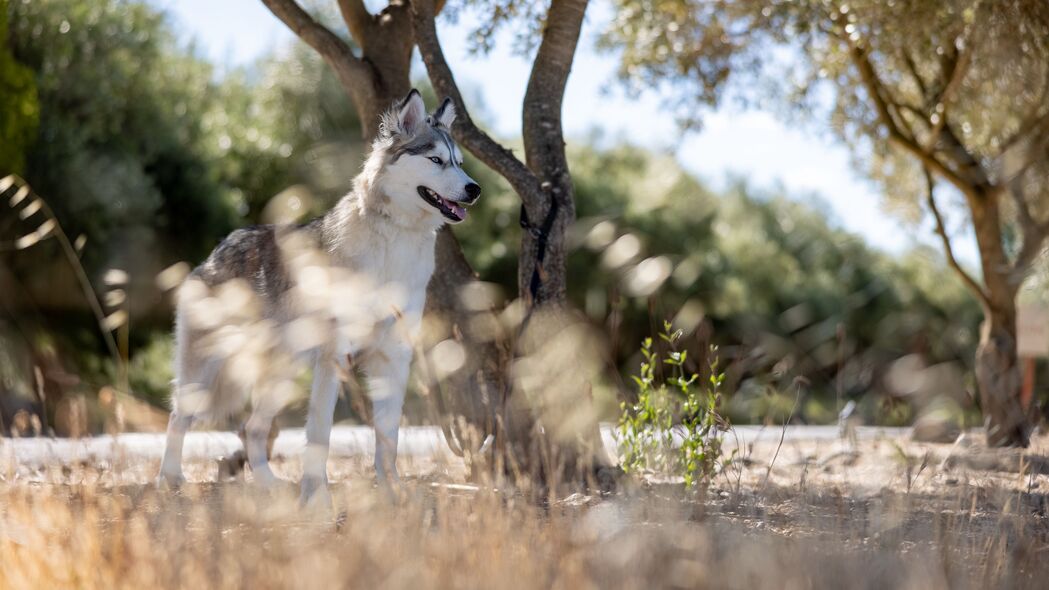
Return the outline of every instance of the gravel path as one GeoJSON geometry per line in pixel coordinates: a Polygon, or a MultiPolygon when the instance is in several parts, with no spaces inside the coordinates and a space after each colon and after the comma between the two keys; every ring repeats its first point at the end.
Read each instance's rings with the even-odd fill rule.
{"type": "MultiPolygon", "coordinates": [[[[105,436],[77,439],[29,438],[0,438],[0,459],[13,460],[15,464],[32,467],[46,465],[77,464],[81,462],[109,462],[116,458],[128,460],[160,460],[163,451],[164,437],[163,433],[128,433],[115,436],[105,436]]],[[[817,441],[832,441],[839,438],[837,426],[789,426],[785,431],[779,427],[738,426],[725,437],[726,445],[776,444],[782,434],[786,442],[817,441]]],[[[184,456],[187,460],[212,460],[231,455],[242,447],[235,432],[190,432],[186,438],[184,456]]],[[[399,453],[405,457],[434,458],[451,453],[439,428],[431,426],[408,426],[401,429],[399,453]]],[[[331,438],[332,458],[370,456],[374,450],[374,437],[371,429],[363,426],[335,426],[331,438]]],[[[296,457],[305,446],[305,434],[302,428],[282,430],[275,441],[274,456],[296,457]]],[[[895,428],[859,427],[857,434],[860,440],[902,437],[909,429],[895,428]]],[[[603,424],[602,434],[607,448],[614,448],[612,425],[603,424]]]]}

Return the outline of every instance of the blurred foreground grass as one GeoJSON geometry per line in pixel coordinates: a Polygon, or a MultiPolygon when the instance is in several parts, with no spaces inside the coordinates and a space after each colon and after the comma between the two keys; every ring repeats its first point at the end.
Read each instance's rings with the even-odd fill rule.
{"type": "MultiPolygon", "coordinates": [[[[427,587],[496,588],[972,588],[1043,587],[1049,571],[1045,488],[1049,475],[1030,455],[996,453],[999,469],[978,471],[960,467],[948,457],[963,455],[948,445],[919,445],[902,440],[862,441],[851,451],[838,442],[785,444],[771,470],[767,467],[779,436],[770,436],[745,452],[736,470],[703,496],[684,495],[678,483],[650,481],[606,497],[577,494],[539,506],[517,495],[466,484],[462,464],[420,460],[405,462],[401,500],[393,502],[373,488],[366,457],[331,462],[337,522],[311,520],[296,507],[294,484],[267,493],[240,482],[215,482],[215,463],[195,463],[186,471],[191,483],[178,492],[157,490],[147,483],[157,467],[152,462],[47,466],[36,471],[0,459],[0,588],[293,588],[316,587],[408,588],[427,587]]],[[[288,480],[298,479],[298,459],[278,458],[274,470],[288,480]]],[[[982,451],[969,447],[963,456],[976,457],[982,451]]]]}

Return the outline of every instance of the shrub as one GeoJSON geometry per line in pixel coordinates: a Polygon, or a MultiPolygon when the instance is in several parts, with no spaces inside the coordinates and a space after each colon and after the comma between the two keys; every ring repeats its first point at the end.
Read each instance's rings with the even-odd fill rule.
{"type": "Polygon", "coordinates": [[[170,334],[159,333],[153,335],[147,343],[138,349],[130,361],[128,371],[128,377],[131,388],[136,396],[160,407],[166,407],[171,392],[173,376],[174,340],[170,334]]]}
{"type": "Polygon", "coordinates": [[[687,488],[695,488],[699,483],[707,484],[731,459],[735,452],[726,458],[722,445],[723,433],[729,426],[718,410],[724,374],[720,371],[717,348],[711,347],[709,378],[704,383],[698,375],[687,370],[687,351],[677,349],[682,331],[672,331],[670,323],[665,321],[663,331],[659,336],[669,350],[664,358],[656,351],[651,337],[643,341],[641,351],[643,359],[639,375],[632,377],[638,387],[638,398],[635,404],[622,403],[616,436],[624,472],[640,476],[645,473],[653,473],[682,476],[687,488]],[[659,365],[667,368],[662,379],[656,378],[659,365]]]}

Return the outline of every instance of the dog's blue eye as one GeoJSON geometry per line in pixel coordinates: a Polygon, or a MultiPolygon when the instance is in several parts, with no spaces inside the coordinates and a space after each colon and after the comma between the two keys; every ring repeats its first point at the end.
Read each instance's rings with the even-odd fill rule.
{"type": "Polygon", "coordinates": [[[441,158],[434,156],[429,158],[429,160],[436,164],[440,165],[443,163],[442,162],[441,158]]]}

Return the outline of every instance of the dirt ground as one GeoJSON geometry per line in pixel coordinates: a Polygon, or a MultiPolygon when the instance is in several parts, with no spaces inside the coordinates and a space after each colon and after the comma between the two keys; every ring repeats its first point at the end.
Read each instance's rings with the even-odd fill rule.
{"type": "Polygon", "coordinates": [[[1027,450],[986,450],[980,434],[968,434],[955,444],[917,444],[901,433],[862,437],[854,443],[834,438],[808,439],[771,429],[742,443],[735,462],[704,494],[688,494],[677,481],[651,477],[639,482],[628,479],[617,493],[606,495],[575,494],[540,507],[511,492],[468,482],[464,464],[448,455],[406,457],[400,464],[404,479],[399,500],[391,500],[374,489],[368,456],[334,458],[330,465],[336,509],[331,518],[306,518],[293,501],[299,461],[292,456],[277,456],[274,468],[289,483],[276,491],[262,492],[236,478],[219,481],[216,461],[196,461],[186,467],[190,484],[178,491],[156,490],[150,483],[158,462],[142,459],[27,466],[0,462],[0,587],[312,587],[322,583],[337,587],[678,588],[970,588],[1045,587],[1049,574],[1049,437],[1039,436],[1027,450]]]}
{"type": "Polygon", "coordinates": [[[950,444],[914,442],[907,431],[891,431],[892,436],[874,435],[856,441],[795,438],[780,442],[776,428],[771,429],[754,444],[743,444],[739,454],[743,460],[742,473],[729,473],[739,477],[740,484],[750,489],[770,485],[794,488],[797,492],[814,491],[847,490],[851,496],[864,497],[885,492],[911,493],[950,496],[950,490],[975,487],[1025,493],[1049,490],[1049,435],[1034,436],[1028,449],[987,449],[982,431],[969,431],[950,444]]]}

